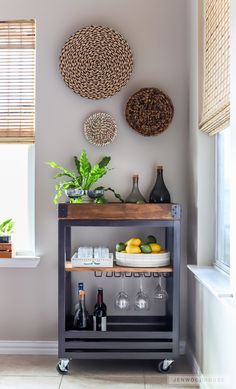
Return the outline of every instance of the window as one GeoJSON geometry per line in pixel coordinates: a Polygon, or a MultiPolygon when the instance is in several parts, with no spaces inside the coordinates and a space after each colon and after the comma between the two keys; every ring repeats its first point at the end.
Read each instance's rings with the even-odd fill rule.
{"type": "Polygon", "coordinates": [[[201,113],[199,128],[206,134],[216,137],[216,244],[215,263],[229,273],[230,261],[230,190],[231,180],[230,176],[231,154],[230,129],[230,0],[203,0],[203,27],[202,46],[203,50],[200,56],[204,58],[202,69],[202,80],[201,113]]]}
{"type": "Polygon", "coordinates": [[[11,217],[15,222],[15,233],[13,237],[14,247],[18,254],[23,254],[34,255],[34,152],[35,130],[35,20],[14,20],[12,21],[0,21],[0,167],[0,205],[0,221],[11,217]]]}
{"type": "Polygon", "coordinates": [[[20,21],[0,21],[0,142],[8,142],[34,143],[34,129],[35,107],[35,20],[22,20],[20,21]]]}
{"type": "Polygon", "coordinates": [[[11,218],[15,221],[15,232],[13,238],[14,248],[18,254],[33,255],[35,250],[34,243],[34,145],[20,144],[0,144],[0,188],[0,202],[1,206],[0,213],[0,220],[11,218]]]}
{"type": "Polygon", "coordinates": [[[230,169],[231,163],[230,159],[231,153],[230,128],[229,128],[217,134],[216,145],[217,143],[216,158],[217,161],[216,166],[217,180],[216,185],[217,183],[216,214],[217,218],[216,229],[216,264],[225,270],[229,272],[230,260],[230,169]]]}

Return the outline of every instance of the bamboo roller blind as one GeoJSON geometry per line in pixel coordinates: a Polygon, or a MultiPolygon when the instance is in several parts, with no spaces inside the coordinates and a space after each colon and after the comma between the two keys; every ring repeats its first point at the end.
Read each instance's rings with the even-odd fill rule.
{"type": "Polygon", "coordinates": [[[33,143],[35,136],[35,20],[17,20],[15,21],[0,21],[0,143],[33,143]]]}
{"type": "Polygon", "coordinates": [[[209,135],[213,135],[229,126],[230,122],[230,18],[230,0],[204,0],[204,62],[202,115],[200,123],[200,129],[209,135]]]}

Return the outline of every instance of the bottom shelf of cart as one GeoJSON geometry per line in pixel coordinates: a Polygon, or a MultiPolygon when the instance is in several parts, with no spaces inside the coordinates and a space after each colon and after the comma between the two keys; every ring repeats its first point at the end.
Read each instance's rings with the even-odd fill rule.
{"type": "Polygon", "coordinates": [[[151,352],[147,350],[140,351],[136,350],[132,352],[128,351],[105,351],[104,350],[100,351],[87,352],[75,351],[59,352],[58,358],[79,359],[83,360],[88,359],[144,359],[152,360],[165,359],[175,359],[179,356],[179,352],[163,352],[159,351],[155,352],[151,352]]]}
{"type": "MultiPolygon", "coordinates": [[[[171,336],[173,328],[172,325],[174,319],[170,316],[121,316],[118,315],[114,316],[107,316],[107,331],[105,332],[96,331],[88,330],[73,330],[73,316],[68,316],[66,320],[66,329],[65,333],[66,337],[73,338],[88,338],[92,337],[97,338],[116,338],[116,337],[120,338],[124,337],[129,338],[138,337],[142,338],[142,336],[149,338],[153,335],[162,337],[163,333],[168,334],[171,336]]],[[[92,326],[92,317],[90,317],[90,329],[92,326]]]]}

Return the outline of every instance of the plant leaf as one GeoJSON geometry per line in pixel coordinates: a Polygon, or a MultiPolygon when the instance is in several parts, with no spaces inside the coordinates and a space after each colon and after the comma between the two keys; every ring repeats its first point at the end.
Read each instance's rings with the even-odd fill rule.
{"type": "Polygon", "coordinates": [[[91,170],[87,181],[87,185],[86,189],[88,189],[92,186],[91,185],[95,183],[102,177],[107,173],[107,169],[105,167],[101,168],[100,168],[98,164],[97,164],[93,166],[91,170]]]}
{"type": "Polygon", "coordinates": [[[80,175],[80,162],[78,158],[76,157],[78,156],[74,156],[74,160],[77,170],[77,171],[80,175]]]}
{"type": "Polygon", "coordinates": [[[63,174],[59,175],[60,173],[53,178],[55,178],[60,177],[64,175],[70,177],[74,179],[76,178],[76,176],[74,172],[62,167],[62,166],[58,164],[53,161],[49,162],[46,163],[51,167],[54,168],[61,170],[63,174]]]}
{"type": "Polygon", "coordinates": [[[9,233],[7,234],[12,234],[13,232],[14,225],[15,223],[12,219],[11,217],[11,219],[7,219],[0,224],[0,235],[2,234],[9,233]]]}
{"type": "Polygon", "coordinates": [[[62,173],[57,173],[53,178],[55,179],[61,177],[66,176],[71,178],[72,177],[71,174],[66,173],[64,172],[60,172],[62,173]]]}
{"type": "Polygon", "coordinates": [[[61,168],[63,167],[53,161],[48,161],[50,162],[46,162],[46,164],[53,168],[63,169],[61,168]]]}
{"type": "Polygon", "coordinates": [[[106,191],[111,191],[117,199],[119,199],[120,202],[124,203],[124,201],[120,194],[116,193],[115,190],[109,187],[103,190],[106,191]]]}
{"type": "Polygon", "coordinates": [[[98,164],[100,168],[106,167],[109,163],[111,159],[111,157],[109,156],[105,156],[98,164]]]}
{"type": "Polygon", "coordinates": [[[91,165],[89,161],[85,150],[83,150],[80,156],[80,174],[82,175],[84,183],[85,181],[86,183],[89,174],[91,170],[91,165]]]}

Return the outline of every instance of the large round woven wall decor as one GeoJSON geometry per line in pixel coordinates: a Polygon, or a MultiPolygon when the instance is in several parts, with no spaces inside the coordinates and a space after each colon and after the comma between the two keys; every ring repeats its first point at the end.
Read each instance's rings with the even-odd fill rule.
{"type": "Polygon", "coordinates": [[[83,28],[70,37],[63,47],[60,58],[60,68],[62,76],[67,85],[76,93],[84,97],[92,99],[100,99],[112,96],[125,86],[131,75],[133,68],[133,56],[128,44],[121,34],[108,27],[100,26],[91,26],[83,28]]]}
{"type": "Polygon", "coordinates": [[[157,135],[161,133],[167,129],[171,122],[174,114],[174,108],[171,99],[165,94],[157,88],[143,88],[134,94],[129,100],[127,104],[125,113],[127,121],[132,128],[144,136],[150,136],[157,135]]]}
{"type": "Polygon", "coordinates": [[[91,143],[98,146],[104,146],[112,143],[117,134],[117,128],[115,120],[109,114],[105,113],[94,113],[85,121],[84,126],[84,134],[87,140],[91,143]]]}

